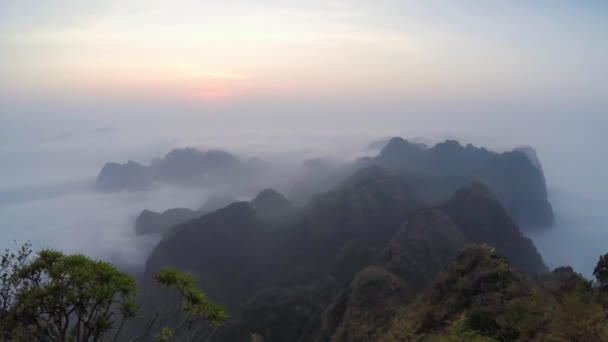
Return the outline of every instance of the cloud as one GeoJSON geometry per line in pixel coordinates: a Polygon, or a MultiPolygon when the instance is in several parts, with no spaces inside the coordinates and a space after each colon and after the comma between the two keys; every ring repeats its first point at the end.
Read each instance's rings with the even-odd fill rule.
{"type": "Polygon", "coordinates": [[[12,240],[21,243],[31,240],[35,249],[44,248],[54,248],[70,253],[83,253],[95,258],[107,260],[131,269],[141,269],[150,250],[160,239],[154,236],[135,236],[134,220],[141,210],[148,209],[161,211],[174,207],[196,207],[201,205],[208,194],[203,191],[171,188],[165,188],[147,193],[132,193],[98,194],[82,188],[77,191],[56,192],[48,197],[36,198],[4,204],[0,203],[0,216],[3,222],[3,238],[1,248],[12,248],[12,240]]]}

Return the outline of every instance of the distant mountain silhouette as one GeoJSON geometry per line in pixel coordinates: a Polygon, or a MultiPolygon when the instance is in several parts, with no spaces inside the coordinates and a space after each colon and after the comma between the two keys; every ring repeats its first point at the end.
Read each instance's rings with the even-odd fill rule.
{"type": "Polygon", "coordinates": [[[141,191],[145,190],[153,183],[155,176],[152,169],[135,162],[130,161],[125,164],[111,163],[106,163],[96,181],[96,187],[98,190],[111,191],[123,190],[136,191],[141,191]]]}
{"type": "Polygon", "coordinates": [[[148,167],[131,161],[125,164],[111,163],[106,164],[97,178],[96,189],[103,191],[118,191],[122,190],[133,191],[141,191],[146,190],[155,183],[164,183],[177,185],[194,186],[225,184],[237,184],[250,177],[267,165],[256,159],[252,159],[248,161],[242,161],[237,157],[227,152],[217,150],[201,151],[191,148],[174,149],[162,158],[156,158],[148,167]]]}
{"type": "Polygon", "coordinates": [[[445,199],[457,189],[476,181],[483,181],[497,197],[517,222],[525,228],[551,225],[553,221],[553,210],[548,200],[544,176],[539,165],[538,159],[531,160],[528,154],[519,151],[507,152],[500,154],[492,152],[484,148],[478,148],[471,145],[463,146],[455,140],[449,140],[429,148],[424,145],[411,143],[401,138],[393,138],[374,160],[374,163],[392,170],[409,173],[414,173],[439,178],[442,185],[438,187],[439,182],[435,181],[435,200],[445,199]]]}
{"type": "MultiPolygon", "coordinates": [[[[349,164],[343,165],[333,165],[321,159],[317,159],[306,162],[302,167],[306,176],[294,184],[288,194],[289,199],[298,204],[306,203],[316,193],[330,190],[358,171],[372,165],[377,165],[403,176],[418,192],[426,204],[438,204],[448,199],[455,191],[472,183],[480,181],[486,184],[517,223],[524,229],[551,226],[554,219],[552,207],[548,200],[545,180],[539,160],[532,148],[526,147],[503,153],[497,153],[468,144],[464,146],[455,140],[448,140],[431,147],[420,143],[413,143],[399,137],[395,137],[386,141],[379,154],[374,157],[362,157],[349,164]]],[[[375,147],[382,143],[374,143],[375,147]]]]}

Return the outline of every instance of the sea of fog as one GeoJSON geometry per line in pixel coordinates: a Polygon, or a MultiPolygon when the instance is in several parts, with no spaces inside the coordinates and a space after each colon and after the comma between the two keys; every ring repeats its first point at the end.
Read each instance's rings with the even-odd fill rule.
{"type": "Polygon", "coordinates": [[[175,207],[198,207],[219,189],[158,187],[149,192],[127,193],[98,193],[90,190],[95,178],[106,161],[125,162],[130,159],[144,163],[177,147],[222,148],[244,156],[257,156],[276,163],[293,164],[310,157],[327,157],[349,160],[366,153],[365,146],[372,140],[395,135],[431,142],[453,138],[498,150],[505,150],[524,145],[531,145],[536,149],[542,162],[556,216],[556,227],[529,234],[550,267],[569,265],[589,277],[600,254],[608,253],[608,230],[606,185],[608,143],[603,139],[602,118],[595,122],[581,122],[573,118],[561,122],[549,120],[538,122],[523,119],[513,121],[505,120],[484,125],[446,124],[407,125],[388,117],[385,125],[359,125],[355,128],[342,124],[321,127],[297,125],[281,129],[262,129],[253,125],[227,129],[216,123],[212,128],[181,122],[152,129],[144,125],[95,127],[91,126],[44,129],[40,128],[16,135],[5,134],[0,139],[0,196],[1,248],[10,248],[29,240],[37,248],[46,247],[81,253],[114,262],[135,271],[142,266],[147,255],[159,239],[153,236],[137,237],[133,228],[135,218],[142,209],[161,211],[175,207]]]}

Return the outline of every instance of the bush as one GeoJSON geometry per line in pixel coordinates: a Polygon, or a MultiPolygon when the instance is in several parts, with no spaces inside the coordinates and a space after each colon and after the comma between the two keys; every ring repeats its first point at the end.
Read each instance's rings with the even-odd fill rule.
{"type": "MultiPolygon", "coordinates": [[[[35,340],[84,342],[93,341],[117,341],[127,320],[135,318],[138,313],[138,307],[135,301],[137,290],[136,280],[132,275],[118,270],[114,265],[103,261],[94,260],[80,254],[68,255],[56,250],[42,250],[32,257],[31,244],[26,244],[14,252],[7,250],[0,257],[0,340],[17,341],[31,341],[35,340]]],[[[198,319],[203,319],[214,325],[220,325],[227,317],[222,307],[210,301],[204,293],[196,288],[192,277],[173,269],[163,269],[157,273],[155,279],[161,285],[177,290],[182,299],[180,309],[185,318],[184,322],[191,323],[198,319]]],[[[175,327],[161,327],[155,339],[166,341],[173,335],[173,330],[183,325],[175,327]]],[[[158,312],[145,334],[132,340],[144,339],[149,334],[154,322],[162,315],[158,312]]]]}

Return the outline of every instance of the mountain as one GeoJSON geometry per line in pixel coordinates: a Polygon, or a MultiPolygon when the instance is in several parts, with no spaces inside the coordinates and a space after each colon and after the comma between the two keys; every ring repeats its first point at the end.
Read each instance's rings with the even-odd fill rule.
{"type": "MultiPolygon", "coordinates": [[[[291,340],[295,333],[313,335],[321,313],[338,289],[343,286],[383,248],[398,226],[417,206],[415,193],[397,177],[377,167],[363,170],[330,192],[317,195],[306,208],[300,209],[287,220],[275,220],[276,215],[288,214],[293,208],[285,198],[274,190],[264,190],[251,202],[239,202],[174,227],[153,250],[146,264],[146,273],[148,277],[161,267],[171,265],[194,274],[203,288],[212,299],[225,305],[232,319],[231,328],[216,335],[221,340],[248,340],[252,331],[262,332],[265,326],[272,326],[266,333],[275,336],[277,340],[291,340]],[[287,307],[284,303],[300,303],[294,307],[287,307]],[[285,311],[285,315],[272,314],[278,310],[285,311]],[[289,323],[289,330],[279,327],[289,323]]],[[[163,298],[151,288],[143,288],[145,302],[154,302],[163,298]]]]}
{"type": "Polygon", "coordinates": [[[163,158],[156,158],[147,166],[130,161],[126,164],[110,163],[106,164],[97,178],[95,188],[101,191],[142,191],[146,190],[155,183],[161,183],[185,186],[196,186],[226,184],[234,185],[239,184],[245,179],[252,177],[268,165],[254,159],[243,161],[234,155],[227,152],[218,150],[200,151],[193,148],[186,148],[182,149],[175,149],[166,154],[163,158]]]}
{"type": "Polygon", "coordinates": [[[419,291],[425,288],[435,277],[465,245],[467,240],[459,227],[441,210],[437,208],[426,208],[418,211],[402,224],[395,235],[380,255],[376,267],[381,267],[403,279],[406,279],[409,286],[419,291]]]}
{"type": "Polygon", "coordinates": [[[423,292],[432,282],[469,243],[489,244],[496,247],[496,254],[505,256],[520,270],[526,275],[535,276],[546,274],[548,270],[532,242],[523,236],[504,210],[486,187],[480,184],[474,184],[457,192],[449,201],[436,207],[420,209],[412,215],[401,226],[393,238],[379,255],[376,262],[357,274],[352,282],[328,308],[323,317],[322,329],[317,337],[317,341],[365,341],[378,339],[380,334],[388,329],[389,317],[393,317],[402,307],[408,305],[418,294],[423,292]],[[363,320],[366,324],[360,325],[363,320]]]}
{"type": "MultiPolygon", "coordinates": [[[[407,186],[395,177],[378,168],[373,168],[362,171],[333,191],[316,196],[297,218],[280,223],[286,227],[276,230],[276,222],[272,222],[272,215],[288,213],[276,209],[291,210],[291,206],[282,195],[273,190],[262,191],[252,202],[238,202],[183,224],[173,227],[148,258],[147,266],[149,274],[164,265],[171,265],[203,275],[208,278],[215,278],[214,272],[223,272],[221,265],[212,265],[208,259],[216,260],[222,264],[231,259],[243,270],[239,274],[253,271],[245,266],[255,260],[260,261],[250,279],[275,278],[282,278],[281,282],[289,282],[288,278],[324,276],[333,269],[348,279],[348,273],[340,263],[352,262],[353,253],[380,250],[398,226],[416,207],[416,199],[407,186]],[[218,258],[223,254],[227,259],[218,258]],[[277,208],[268,207],[278,204],[277,208]],[[274,259],[273,255],[281,255],[274,259]]],[[[220,290],[225,292],[229,289],[219,285],[220,290]]],[[[359,263],[364,263],[368,260],[364,258],[359,263]]],[[[243,279],[233,283],[244,283],[243,279]]]]}
{"type": "Polygon", "coordinates": [[[170,230],[175,225],[186,222],[199,217],[204,214],[204,212],[185,208],[175,208],[173,209],[169,209],[161,213],[154,212],[149,210],[143,210],[136,219],[135,224],[135,230],[138,235],[155,234],[164,234],[170,230]]]}
{"type": "Polygon", "coordinates": [[[325,192],[335,187],[347,178],[342,170],[342,166],[333,161],[321,158],[312,158],[304,161],[292,178],[290,188],[287,193],[287,196],[291,202],[297,205],[306,205],[315,194],[325,192]]]}
{"type": "Polygon", "coordinates": [[[374,341],[381,332],[387,330],[391,322],[390,318],[396,316],[402,307],[410,302],[415,296],[415,291],[404,281],[394,274],[383,269],[370,267],[360,272],[354,279],[346,291],[342,292],[323,314],[320,332],[315,336],[314,341],[374,341]]]}
{"type": "Polygon", "coordinates": [[[267,188],[260,192],[251,202],[252,207],[262,219],[271,221],[276,220],[286,219],[289,215],[293,213],[294,208],[287,198],[275,190],[270,188],[267,188]]]}
{"type": "Polygon", "coordinates": [[[238,202],[194,220],[175,226],[153,250],[146,264],[147,278],[157,270],[165,266],[173,266],[193,274],[211,298],[222,303],[229,309],[249,298],[261,284],[267,269],[268,262],[274,254],[273,240],[264,229],[263,223],[248,202],[238,202]]]}
{"type": "Polygon", "coordinates": [[[378,139],[371,142],[366,146],[365,150],[372,151],[378,151],[384,148],[393,137],[383,137],[385,138],[378,139]]]}
{"type": "Polygon", "coordinates": [[[219,209],[224,208],[233,203],[238,202],[236,198],[230,196],[224,195],[214,195],[207,199],[201,208],[201,211],[208,212],[213,212],[219,209]]]}
{"type": "Polygon", "coordinates": [[[515,148],[513,151],[524,153],[528,158],[533,165],[542,172],[542,165],[535,149],[530,146],[520,146],[522,147],[515,148]]]}
{"type": "MultiPolygon", "coordinates": [[[[514,267],[492,247],[484,245],[469,244],[448,261],[443,270],[436,275],[422,291],[417,291],[410,286],[407,275],[398,276],[383,267],[370,267],[360,272],[346,290],[342,292],[323,314],[323,324],[314,341],[386,341],[605,341],[608,337],[608,324],[604,318],[608,315],[608,301],[605,293],[568,267],[559,268],[540,277],[529,278],[514,267]]],[[[434,214],[428,211],[424,216],[434,214]]]]}
{"type": "Polygon", "coordinates": [[[235,176],[241,172],[243,166],[241,161],[235,156],[227,152],[217,150],[201,151],[191,148],[175,149],[166,154],[164,158],[152,166],[158,179],[168,183],[181,184],[198,184],[212,181],[226,177],[235,176]]]}
{"type": "MultiPolygon", "coordinates": [[[[171,228],[152,252],[146,264],[147,277],[161,267],[170,265],[192,273],[211,299],[225,305],[231,318],[230,325],[214,334],[215,341],[249,341],[253,332],[268,341],[317,340],[351,341],[364,337],[374,339],[389,331],[392,318],[422,294],[458,253],[470,243],[495,244],[496,253],[508,259],[527,276],[545,274],[547,269],[531,241],[523,236],[515,223],[489,188],[481,183],[475,183],[460,190],[441,204],[427,204],[420,195],[419,179],[397,171],[390,171],[378,166],[371,166],[360,170],[330,191],[315,195],[304,208],[293,207],[281,194],[271,189],[264,190],[250,202],[238,202],[171,228]],[[287,215],[287,220],[276,220],[277,215],[287,215]]],[[[166,299],[152,289],[143,288],[144,302],[154,305],[166,299]]],[[[438,178],[428,177],[428,185],[438,178]]]]}
{"type": "Polygon", "coordinates": [[[436,178],[433,194],[429,198],[436,202],[446,199],[456,190],[473,182],[479,181],[486,184],[517,223],[524,228],[542,227],[551,225],[554,218],[552,208],[548,200],[545,179],[537,159],[531,159],[528,153],[517,151],[498,153],[492,152],[484,148],[478,148],[470,144],[463,146],[455,140],[448,140],[431,147],[421,144],[412,143],[397,137],[390,140],[377,157],[372,160],[374,164],[409,175],[415,174],[427,178],[436,178]]]}
{"type": "Polygon", "coordinates": [[[328,307],[322,316],[320,328],[314,341],[365,341],[378,339],[379,334],[388,329],[392,317],[398,314],[401,308],[409,304],[435,277],[465,245],[465,238],[447,216],[437,209],[421,209],[411,216],[400,228],[394,237],[380,254],[375,263],[367,267],[358,273],[348,287],[344,289],[328,307]]]}
{"type": "Polygon", "coordinates": [[[95,185],[96,189],[104,191],[118,191],[122,190],[135,191],[142,191],[147,189],[152,183],[155,177],[151,169],[138,163],[129,160],[126,164],[110,163],[105,164],[98,177],[95,185]]]}
{"type": "MultiPolygon", "coordinates": [[[[608,341],[608,324],[604,318],[608,314],[606,298],[585,279],[568,268],[560,268],[540,278],[528,279],[509,264],[508,260],[497,254],[493,247],[474,245],[469,247],[457,256],[445,272],[441,273],[428,290],[409,306],[402,307],[395,316],[387,318],[392,323],[374,340],[381,341],[589,341],[608,341]]],[[[351,341],[363,341],[366,339],[354,339],[351,341]]]]}
{"type": "Polygon", "coordinates": [[[305,162],[298,177],[288,192],[288,196],[293,203],[306,204],[314,194],[331,190],[363,168],[376,165],[407,178],[410,185],[416,189],[420,198],[429,204],[438,204],[448,199],[457,190],[474,182],[484,182],[496,196],[512,217],[524,230],[546,227],[552,225],[554,218],[552,207],[548,200],[544,174],[536,152],[530,147],[520,148],[504,153],[498,153],[469,144],[464,146],[455,140],[447,140],[430,147],[425,144],[411,142],[399,137],[381,140],[373,145],[377,147],[384,146],[375,157],[362,157],[349,164],[337,164],[321,159],[313,159],[305,162]]]}
{"type": "Polygon", "coordinates": [[[515,267],[524,272],[533,275],[545,274],[548,270],[532,241],[524,236],[506,211],[490,190],[484,184],[476,183],[456,192],[452,199],[441,205],[440,207],[460,229],[467,240],[474,243],[487,244],[496,247],[498,253],[504,255],[515,267]]]}
{"type": "Polygon", "coordinates": [[[400,177],[379,167],[374,166],[361,170],[339,186],[334,190],[315,196],[311,201],[308,208],[307,217],[308,233],[314,243],[327,244],[332,246],[350,241],[358,243],[362,242],[369,246],[379,246],[385,243],[394,233],[399,224],[420,205],[416,191],[400,177]]]}

